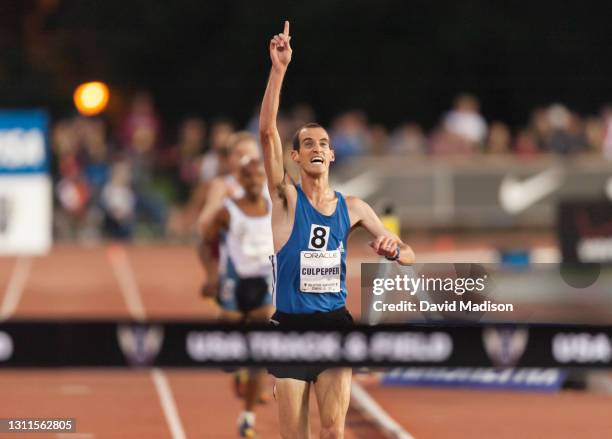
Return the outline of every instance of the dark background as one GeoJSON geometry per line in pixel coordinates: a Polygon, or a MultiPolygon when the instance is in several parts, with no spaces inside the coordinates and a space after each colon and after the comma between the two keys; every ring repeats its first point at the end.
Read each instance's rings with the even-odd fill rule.
{"type": "Polygon", "coordinates": [[[77,83],[98,78],[110,84],[115,102],[139,89],[152,90],[162,115],[171,122],[193,112],[207,118],[226,116],[242,123],[248,119],[261,98],[269,66],[267,43],[272,34],[281,32],[284,18],[290,19],[294,55],[283,96],[284,107],[303,101],[313,106],[324,123],[340,111],[355,108],[363,109],[372,121],[392,126],[404,120],[415,120],[430,127],[437,122],[458,92],[467,91],[479,96],[486,119],[501,119],[513,125],[524,124],[534,107],[558,101],[583,114],[597,113],[602,105],[612,100],[611,17],[605,2],[593,3],[468,1],[450,2],[412,1],[235,1],[71,0],[1,0],[0,5],[0,107],[47,106],[55,116],[72,110],[71,95],[77,83]]]}

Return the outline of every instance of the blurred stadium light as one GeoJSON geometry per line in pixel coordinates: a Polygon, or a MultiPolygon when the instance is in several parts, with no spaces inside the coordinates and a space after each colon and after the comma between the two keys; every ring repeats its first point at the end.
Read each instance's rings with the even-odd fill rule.
{"type": "Polygon", "coordinates": [[[105,110],[110,96],[109,89],[105,83],[98,81],[93,81],[79,85],[75,90],[73,97],[76,108],[82,115],[89,116],[93,116],[98,114],[105,110]]]}

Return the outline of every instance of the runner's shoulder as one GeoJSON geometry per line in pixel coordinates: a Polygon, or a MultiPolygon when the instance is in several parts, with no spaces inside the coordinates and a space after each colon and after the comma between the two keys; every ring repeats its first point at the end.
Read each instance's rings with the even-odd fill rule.
{"type": "Polygon", "coordinates": [[[345,195],[344,198],[347,205],[348,209],[358,211],[370,208],[369,204],[360,198],[355,196],[349,195],[345,195]]]}
{"type": "Polygon", "coordinates": [[[376,215],[370,205],[359,197],[349,195],[344,197],[347,207],[348,212],[351,222],[351,228],[358,225],[363,223],[361,222],[370,218],[376,215]]]}

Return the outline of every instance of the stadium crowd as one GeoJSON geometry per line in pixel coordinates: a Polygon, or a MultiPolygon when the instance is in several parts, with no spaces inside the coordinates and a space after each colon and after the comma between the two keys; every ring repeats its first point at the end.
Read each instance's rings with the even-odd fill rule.
{"type": "MultiPolygon", "coordinates": [[[[239,128],[232,121],[221,119],[206,121],[199,116],[187,117],[174,129],[163,124],[151,95],[139,92],[133,99],[118,123],[111,126],[105,118],[76,116],[55,120],[50,133],[55,207],[55,234],[58,239],[96,240],[103,237],[126,240],[161,236],[180,240],[189,239],[193,234],[197,216],[206,196],[207,184],[213,177],[226,172],[228,152],[226,139],[239,128]]],[[[534,109],[526,126],[514,130],[502,121],[487,121],[480,111],[478,99],[466,93],[456,98],[451,109],[440,118],[439,124],[428,132],[416,122],[403,123],[393,129],[369,122],[364,112],[356,110],[339,114],[329,125],[337,164],[342,165],[354,157],[366,155],[443,157],[449,160],[460,157],[482,155],[512,155],[526,160],[547,154],[566,156],[589,154],[612,160],[612,108],[604,108],[598,116],[582,116],[560,104],[534,109]]],[[[298,105],[279,117],[279,131],[288,152],[295,129],[307,122],[316,120],[316,113],[307,105],[298,105]]],[[[243,129],[257,134],[258,122],[255,115],[243,129]]]]}

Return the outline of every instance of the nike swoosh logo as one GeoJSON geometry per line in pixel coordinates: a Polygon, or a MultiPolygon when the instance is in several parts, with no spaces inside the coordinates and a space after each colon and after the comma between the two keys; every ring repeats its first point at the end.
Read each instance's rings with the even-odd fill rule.
{"type": "Polygon", "coordinates": [[[560,188],[564,178],[564,172],[562,168],[558,167],[554,167],[549,169],[521,181],[511,176],[505,176],[501,183],[499,193],[499,200],[503,209],[509,213],[514,214],[518,214],[524,211],[560,188]]]}

